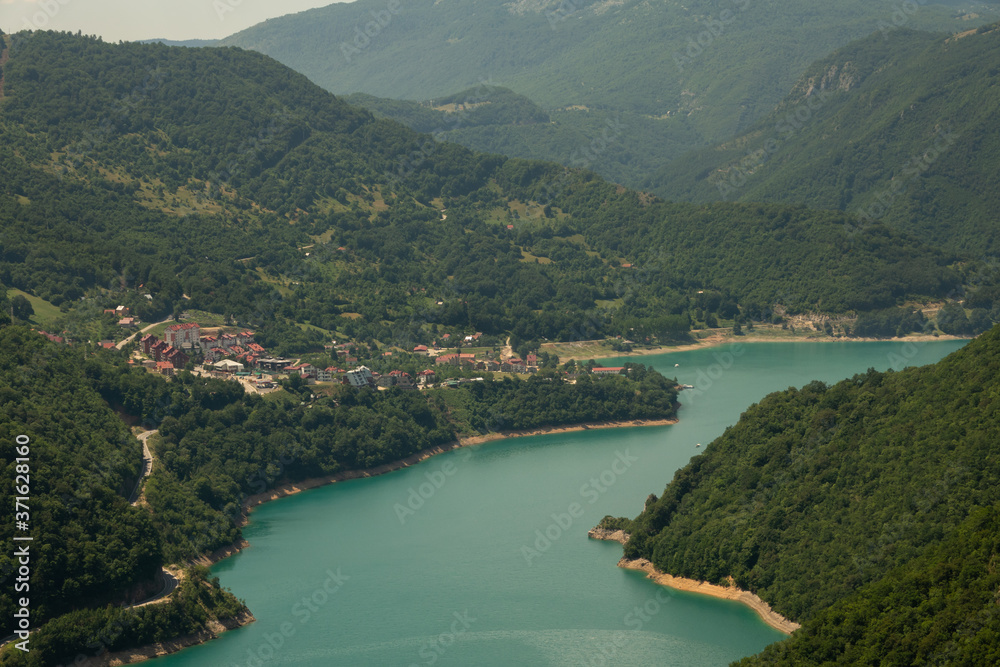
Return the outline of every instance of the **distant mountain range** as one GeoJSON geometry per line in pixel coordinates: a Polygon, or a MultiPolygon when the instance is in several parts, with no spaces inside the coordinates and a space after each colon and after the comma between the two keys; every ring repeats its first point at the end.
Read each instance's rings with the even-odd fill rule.
{"type": "Polygon", "coordinates": [[[854,43],[811,66],[789,94],[766,118],[738,137],[684,156],[656,174],[657,191],[670,198],[698,201],[729,200],[782,202],[849,211],[862,226],[878,219],[942,247],[974,253],[995,252],[1000,236],[995,214],[1000,206],[1000,131],[995,120],[1000,116],[1000,23],[954,36],[899,30],[884,37],[877,34],[854,43]]]}
{"type": "Polygon", "coordinates": [[[773,110],[812,63],[853,40],[873,33],[890,35],[900,28],[960,32],[1000,17],[995,2],[918,3],[914,9],[898,0],[844,0],[835,3],[765,0],[690,1],[662,0],[522,0],[505,4],[480,0],[358,0],[273,19],[221,40],[218,44],[260,50],[308,76],[313,81],[337,94],[362,93],[392,99],[432,100],[487,82],[528,97],[551,116],[551,124],[486,126],[453,133],[450,138],[478,150],[571,164],[587,146],[599,141],[604,124],[613,121],[628,129],[591,156],[588,166],[606,177],[629,186],[665,192],[655,173],[684,152],[726,140],[750,127],[773,110]]]}

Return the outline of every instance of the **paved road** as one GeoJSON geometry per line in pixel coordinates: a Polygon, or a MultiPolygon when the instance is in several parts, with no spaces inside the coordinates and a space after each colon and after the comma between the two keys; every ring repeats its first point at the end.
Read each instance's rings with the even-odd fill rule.
{"type": "Polygon", "coordinates": [[[151,474],[154,460],[152,453],[148,446],[147,440],[151,436],[159,432],[155,429],[143,433],[137,436],[142,444],[143,450],[143,471],[130,497],[130,503],[134,506],[138,504],[143,480],[151,474]]]}
{"type": "Polygon", "coordinates": [[[167,596],[175,590],[179,584],[180,578],[163,568],[162,572],[164,579],[164,588],[157,594],[141,602],[131,605],[132,608],[135,608],[158,603],[163,602],[167,596]]]}
{"type": "Polygon", "coordinates": [[[137,336],[147,332],[159,325],[170,322],[173,318],[169,318],[162,321],[148,325],[117,344],[116,343],[116,348],[120,350],[137,336]]]}

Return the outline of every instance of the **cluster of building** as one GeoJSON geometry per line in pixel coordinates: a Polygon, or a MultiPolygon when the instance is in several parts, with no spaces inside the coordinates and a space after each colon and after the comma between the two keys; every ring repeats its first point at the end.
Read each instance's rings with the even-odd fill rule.
{"type": "MultiPolygon", "coordinates": [[[[244,331],[233,334],[223,334],[219,336],[202,336],[200,326],[196,323],[184,323],[167,326],[162,340],[152,334],[148,334],[139,339],[142,352],[156,362],[158,372],[170,374],[172,369],[183,368],[190,360],[192,355],[199,354],[203,357],[206,363],[216,362],[226,357],[231,357],[235,359],[233,363],[241,372],[245,364],[252,366],[260,358],[266,355],[266,349],[254,342],[254,331],[244,331]]],[[[235,372],[232,368],[226,367],[227,372],[235,372]]]]}
{"type": "Polygon", "coordinates": [[[477,360],[474,354],[451,353],[435,357],[435,365],[447,365],[460,366],[473,370],[514,373],[532,373],[538,371],[538,359],[536,353],[529,353],[524,360],[514,357],[504,360],[477,360]]]}
{"type": "Polygon", "coordinates": [[[119,318],[118,323],[119,326],[127,329],[130,328],[135,328],[140,322],[139,318],[132,316],[131,309],[122,305],[120,305],[113,309],[104,309],[104,314],[119,318]]]}
{"type": "Polygon", "coordinates": [[[419,372],[415,378],[405,371],[395,370],[383,375],[362,365],[350,371],[335,367],[330,367],[322,369],[307,363],[291,366],[287,366],[283,370],[288,373],[297,373],[305,379],[320,382],[339,382],[357,388],[374,388],[378,387],[385,388],[398,387],[402,389],[416,389],[420,386],[433,383],[436,378],[435,372],[429,369],[419,372]]]}
{"type": "MultiPolygon", "coordinates": [[[[152,334],[148,334],[139,341],[143,353],[150,357],[158,372],[169,375],[173,374],[174,369],[183,369],[190,360],[190,355],[169,343],[165,340],[161,340],[152,334]]],[[[147,362],[146,367],[153,368],[147,362]]]]}

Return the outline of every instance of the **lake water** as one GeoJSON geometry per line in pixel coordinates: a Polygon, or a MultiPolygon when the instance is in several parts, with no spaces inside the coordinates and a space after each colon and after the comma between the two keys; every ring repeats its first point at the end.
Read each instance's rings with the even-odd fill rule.
{"type": "Polygon", "coordinates": [[[768,393],[817,379],[832,382],[866,370],[931,363],[962,346],[964,340],[904,345],[900,343],[756,343],[635,358],[699,389],[681,393],[680,423],[674,426],[599,430],[505,440],[455,451],[388,475],[327,486],[256,508],[244,533],[252,546],[212,568],[223,584],[247,602],[258,621],[206,644],[151,662],[156,667],[203,665],[684,665],[724,665],[783,638],[743,605],[659,587],[638,574],[616,568],[621,546],[587,539],[587,533],[605,514],[636,516],[649,492],[659,495],[674,473],[753,404],[768,393]]]}

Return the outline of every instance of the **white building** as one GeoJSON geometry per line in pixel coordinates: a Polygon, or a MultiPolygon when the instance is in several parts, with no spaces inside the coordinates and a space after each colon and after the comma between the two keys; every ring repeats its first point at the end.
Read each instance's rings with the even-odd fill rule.
{"type": "Polygon", "coordinates": [[[361,366],[353,370],[347,372],[346,376],[349,384],[354,387],[367,387],[374,386],[375,381],[371,371],[366,366],[361,366]]]}

